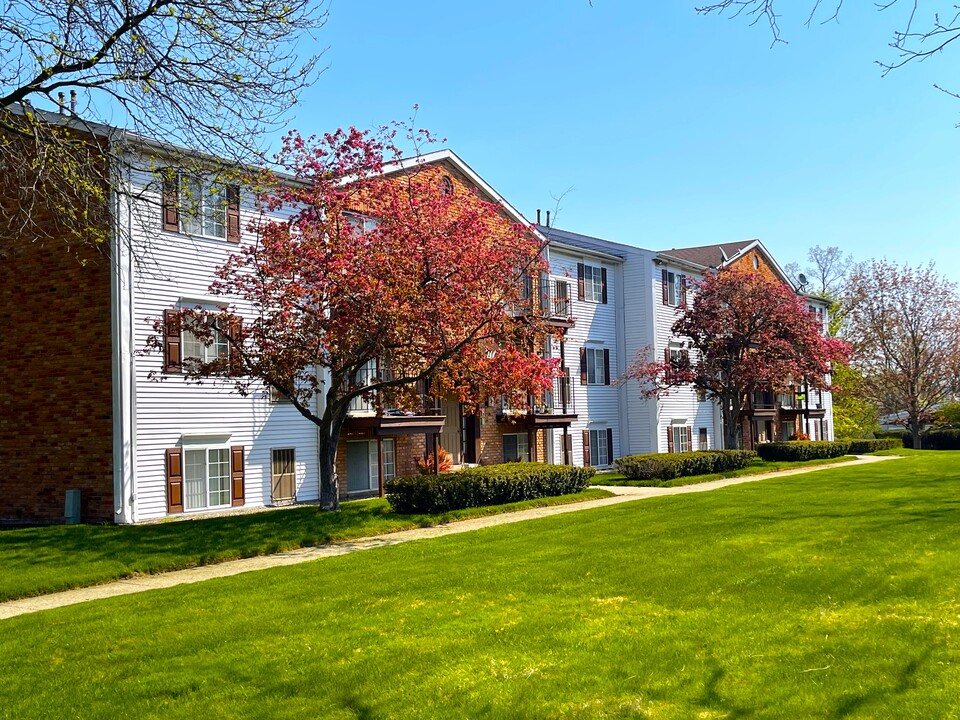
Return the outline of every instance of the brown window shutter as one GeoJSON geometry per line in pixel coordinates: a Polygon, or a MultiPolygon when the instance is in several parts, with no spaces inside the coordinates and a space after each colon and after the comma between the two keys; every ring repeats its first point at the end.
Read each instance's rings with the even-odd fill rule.
{"type": "Polygon", "coordinates": [[[662,271],[662,305],[669,305],[668,286],[668,271],[664,268],[662,271]]]}
{"type": "Polygon", "coordinates": [[[601,275],[602,297],[602,304],[608,304],[607,281],[607,268],[601,268],[601,275]]]}
{"type": "Polygon", "coordinates": [[[603,351],[604,365],[604,371],[605,375],[604,384],[609,385],[611,384],[610,361],[610,351],[606,347],[603,351]]]}
{"type": "Polygon", "coordinates": [[[583,464],[585,468],[591,465],[590,439],[589,430],[583,430],[582,434],[583,442],[583,464]]]}
{"type": "Polygon", "coordinates": [[[179,232],[179,186],[178,177],[174,169],[170,168],[161,171],[163,175],[162,186],[162,220],[163,230],[171,232],[179,232]]]}
{"type": "Polygon", "coordinates": [[[172,448],[166,450],[166,475],[167,497],[167,513],[179,513],[184,511],[183,500],[182,448],[172,448]]]}
{"type": "Polygon", "coordinates": [[[682,305],[685,305],[687,301],[687,277],[684,275],[680,275],[680,300],[682,305]]]}
{"type": "Polygon", "coordinates": [[[171,309],[165,309],[164,314],[164,357],[163,372],[178,373],[182,371],[181,345],[181,325],[179,312],[171,309]]]}
{"type": "Polygon", "coordinates": [[[608,427],[606,432],[607,438],[608,462],[612,465],[614,457],[613,440],[613,429],[608,427]]]}
{"type": "Polygon", "coordinates": [[[578,300],[582,301],[585,299],[584,280],[584,264],[579,262],[577,266],[578,280],[578,300]]]}
{"type": "Polygon", "coordinates": [[[226,197],[227,203],[226,210],[227,232],[227,241],[234,243],[240,243],[240,198],[239,187],[235,185],[226,185],[226,197]]]}
{"type": "Polygon", "coordinates": [[[673,430],[672,426],[667,426],[667,450],[670,454],[674,452],[674,447],[673,430]]]}
{"type": "Polygon", "coordinates": [[[580,385],[586,385],[588,380],[587,363],[587,353],[585,347],[581,347],[580,352],[580,385]]]}
{"type": "Polygon", "coordinates": [[[239,376],[243,375],[243,364],[240,350],[243,340],[243,320],[238,316],[231,316],[229,320],[227,333],[230,340],[229,349],[229,366],[230,374],[234,376],[239,376]]]}
{"type": "Polygon", "coordinates": [[[232,446],[230,450],[231,464],[231,492],[232,506],[243,506],[245,501],[244,488],[244,446],[232,446]]]}

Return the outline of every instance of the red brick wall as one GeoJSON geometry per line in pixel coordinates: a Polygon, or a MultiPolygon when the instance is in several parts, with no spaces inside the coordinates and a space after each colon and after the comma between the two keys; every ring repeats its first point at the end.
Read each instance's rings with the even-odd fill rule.
{"type": "Polygon", "coordinates": [[[66,489],[80,489],[83,522],[111,521],[113,517],[110,278],[109,261],[92,252],[84,254],[85,266],[62,243],[23,243],[12,257],[0,259],[0,311],[4,320],[0,336],[0,506],[0,519],[62,522],[66,489]]]}

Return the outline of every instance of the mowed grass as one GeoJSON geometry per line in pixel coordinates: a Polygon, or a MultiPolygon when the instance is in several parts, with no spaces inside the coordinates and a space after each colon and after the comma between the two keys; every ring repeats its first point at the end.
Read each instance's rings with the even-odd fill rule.
{"type": "Polygon", "coordinates": [[[753,459],[748,467],[725,472],[682,477],[666,481],[652,480],[637,480],[629,479],[621,473],[611,472],[599,473],[589,480],[592,486],[610,485],[619,486],[652,487],[674,487],[709,482],[714,480],[763,474],[785,470],[841,463],[855,460],[856,456],[848,455],[835,458],[800,461],[767,461],[758,457],[753,459]]]}
{"type": "Polygon", "coordinates": [[[149,574],[376,535],[384,533],[548,505],[563,504],[610,496],[608,491],[589,489],[582,493],[497,506],[474,508],[435,515],[403,515],[394,513],[385,499],[346,502],[339,513],[320,512],[316,505],[240,515],[138,526],[102,526],[82,525],[0,530],[0,601],[91,585],[140,574],[149,574]]]}
{"type": "Polygon", "coordinates": [[[960,710],[960,454],[928,452],[903,459],[745,484],[717,491],[647,500],[362,553],[15,618],[0,623],[0,717],[23,718],[436,718],[957,718],[960,710]]]}

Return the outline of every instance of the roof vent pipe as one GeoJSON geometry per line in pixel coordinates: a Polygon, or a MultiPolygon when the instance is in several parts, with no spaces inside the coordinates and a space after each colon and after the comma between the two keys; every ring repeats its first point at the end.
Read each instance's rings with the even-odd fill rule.
{"type": "Polygon", "coordinates": [[[59,113],[62,114],[64,113],[65,102],[65,95],[63,92],[59,92],[58,97],[59,113]]]}
{"type": "Polygon", "coordinates": [[[548,209],[546,212],[546,227],[550,228],[550,212],[548,209]]]}
{"type": "Polygon", "coordinates": [[[539,226],[541,223],[541,209],[538,208],[536,211],[536,222],[539,226]]]}
{"type": "Polygon", "coordinates": [[[76,110],[77,94],[75,90],[70,90],[70,109],[71,113],[75,113],[76,110]]]}

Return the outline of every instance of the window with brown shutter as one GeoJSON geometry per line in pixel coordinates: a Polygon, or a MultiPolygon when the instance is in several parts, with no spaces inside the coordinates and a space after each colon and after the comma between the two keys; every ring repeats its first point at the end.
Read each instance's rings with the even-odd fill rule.
{"type": "Polygon", "coordinates": [[[607,450],[608,464],[612,464],[614,459],[613,436],[613,429],[608,427],[606,431],[607,439],[607,450]]]}
{"type": "Polygon", "coordinates": [[[578,300],[582,301],[585,299],[584,278],[584,263],[578,263],[577,266],[578,288],[578,300]]]}
{"type": "Polygon", "coordinates": [[[586,347],[580,347],[580,385],[587,385],[588,380],[587,357],[586,347]]]}
{"type": "Polygon", "coordinates": [[[234,376],[239,376],[243,374],[243,361],[242,354],[239,349],[243,341],[243,320],[238,316],[232,315],[229,320],[227,334],[229,339],[228,358],[230,374],[234,376]]]}
{"type": "Polygon", "coordinates": [[[164,357],[163,372],[170,373],[180,373],[182,369],[181,342],[181,325],[179,311],[167,309],[164,312],[164,357]]]}
{"type": "Polygon", "coordinates": [[[668,272],[666,268],[662,268],[662,305],[669,305],[668,286],[668,272]]]}
{"type": "Polygon", "coordinates": [[[244,505],[245,500],[244,485],[244,446],[233,446],[230,448],[231,470],[231,503],[234,507],[244,505]]]}
{"type": "Polygon", "coordinates": [[[687,277],[684,275],[680,275],[680,303],[685,306],[687,302],[687,277]]]}
{"type": "Polygon", "coordinates": [[[666,430],[667,434],[667,452],[671,453],[674,452],[674,440],[673,427],[669,425],[666,430]]]}
{"type": "Polygon", "coordinates": [[[610,358],[610,353],[609,349],[605,348],[603,350],[604,374],[604,385],[611,385],[610,358]]]}
{"type": "Polygon", "coordinates": [[[161,203],[162,215],[162,229],[169,232],[179,232],[179,176],[174,168],[166,168],[160,171],[162,178],[162,199],[161,203]]]}
{"type": "Polygon", "coordinates": [[[226,185],[226,222],[227,220],[226,238],[228,242],[236,243],[240,243],[240,198],[239,187],[234,185],[226,185]]]}
{"type": "Polygon", "coordinates": [[[165,461],[166,467],[167,513],[180,513],[184,511],[183,498],[183,489],[182,448],[177,448],[166,449],[166,456],[165,461]]]}
{"type": "Polygon", "coordinates": [[[590,441],[590,435],[589,430],[583,430],[582,434],[583,450],[583,466],[588,468],[591,464],[590,441]]]}
{"type": "Polygon", "coordinates": [[[607,277],[607,268],[601,267],[602,304],[608,304],[607,277]]]}

